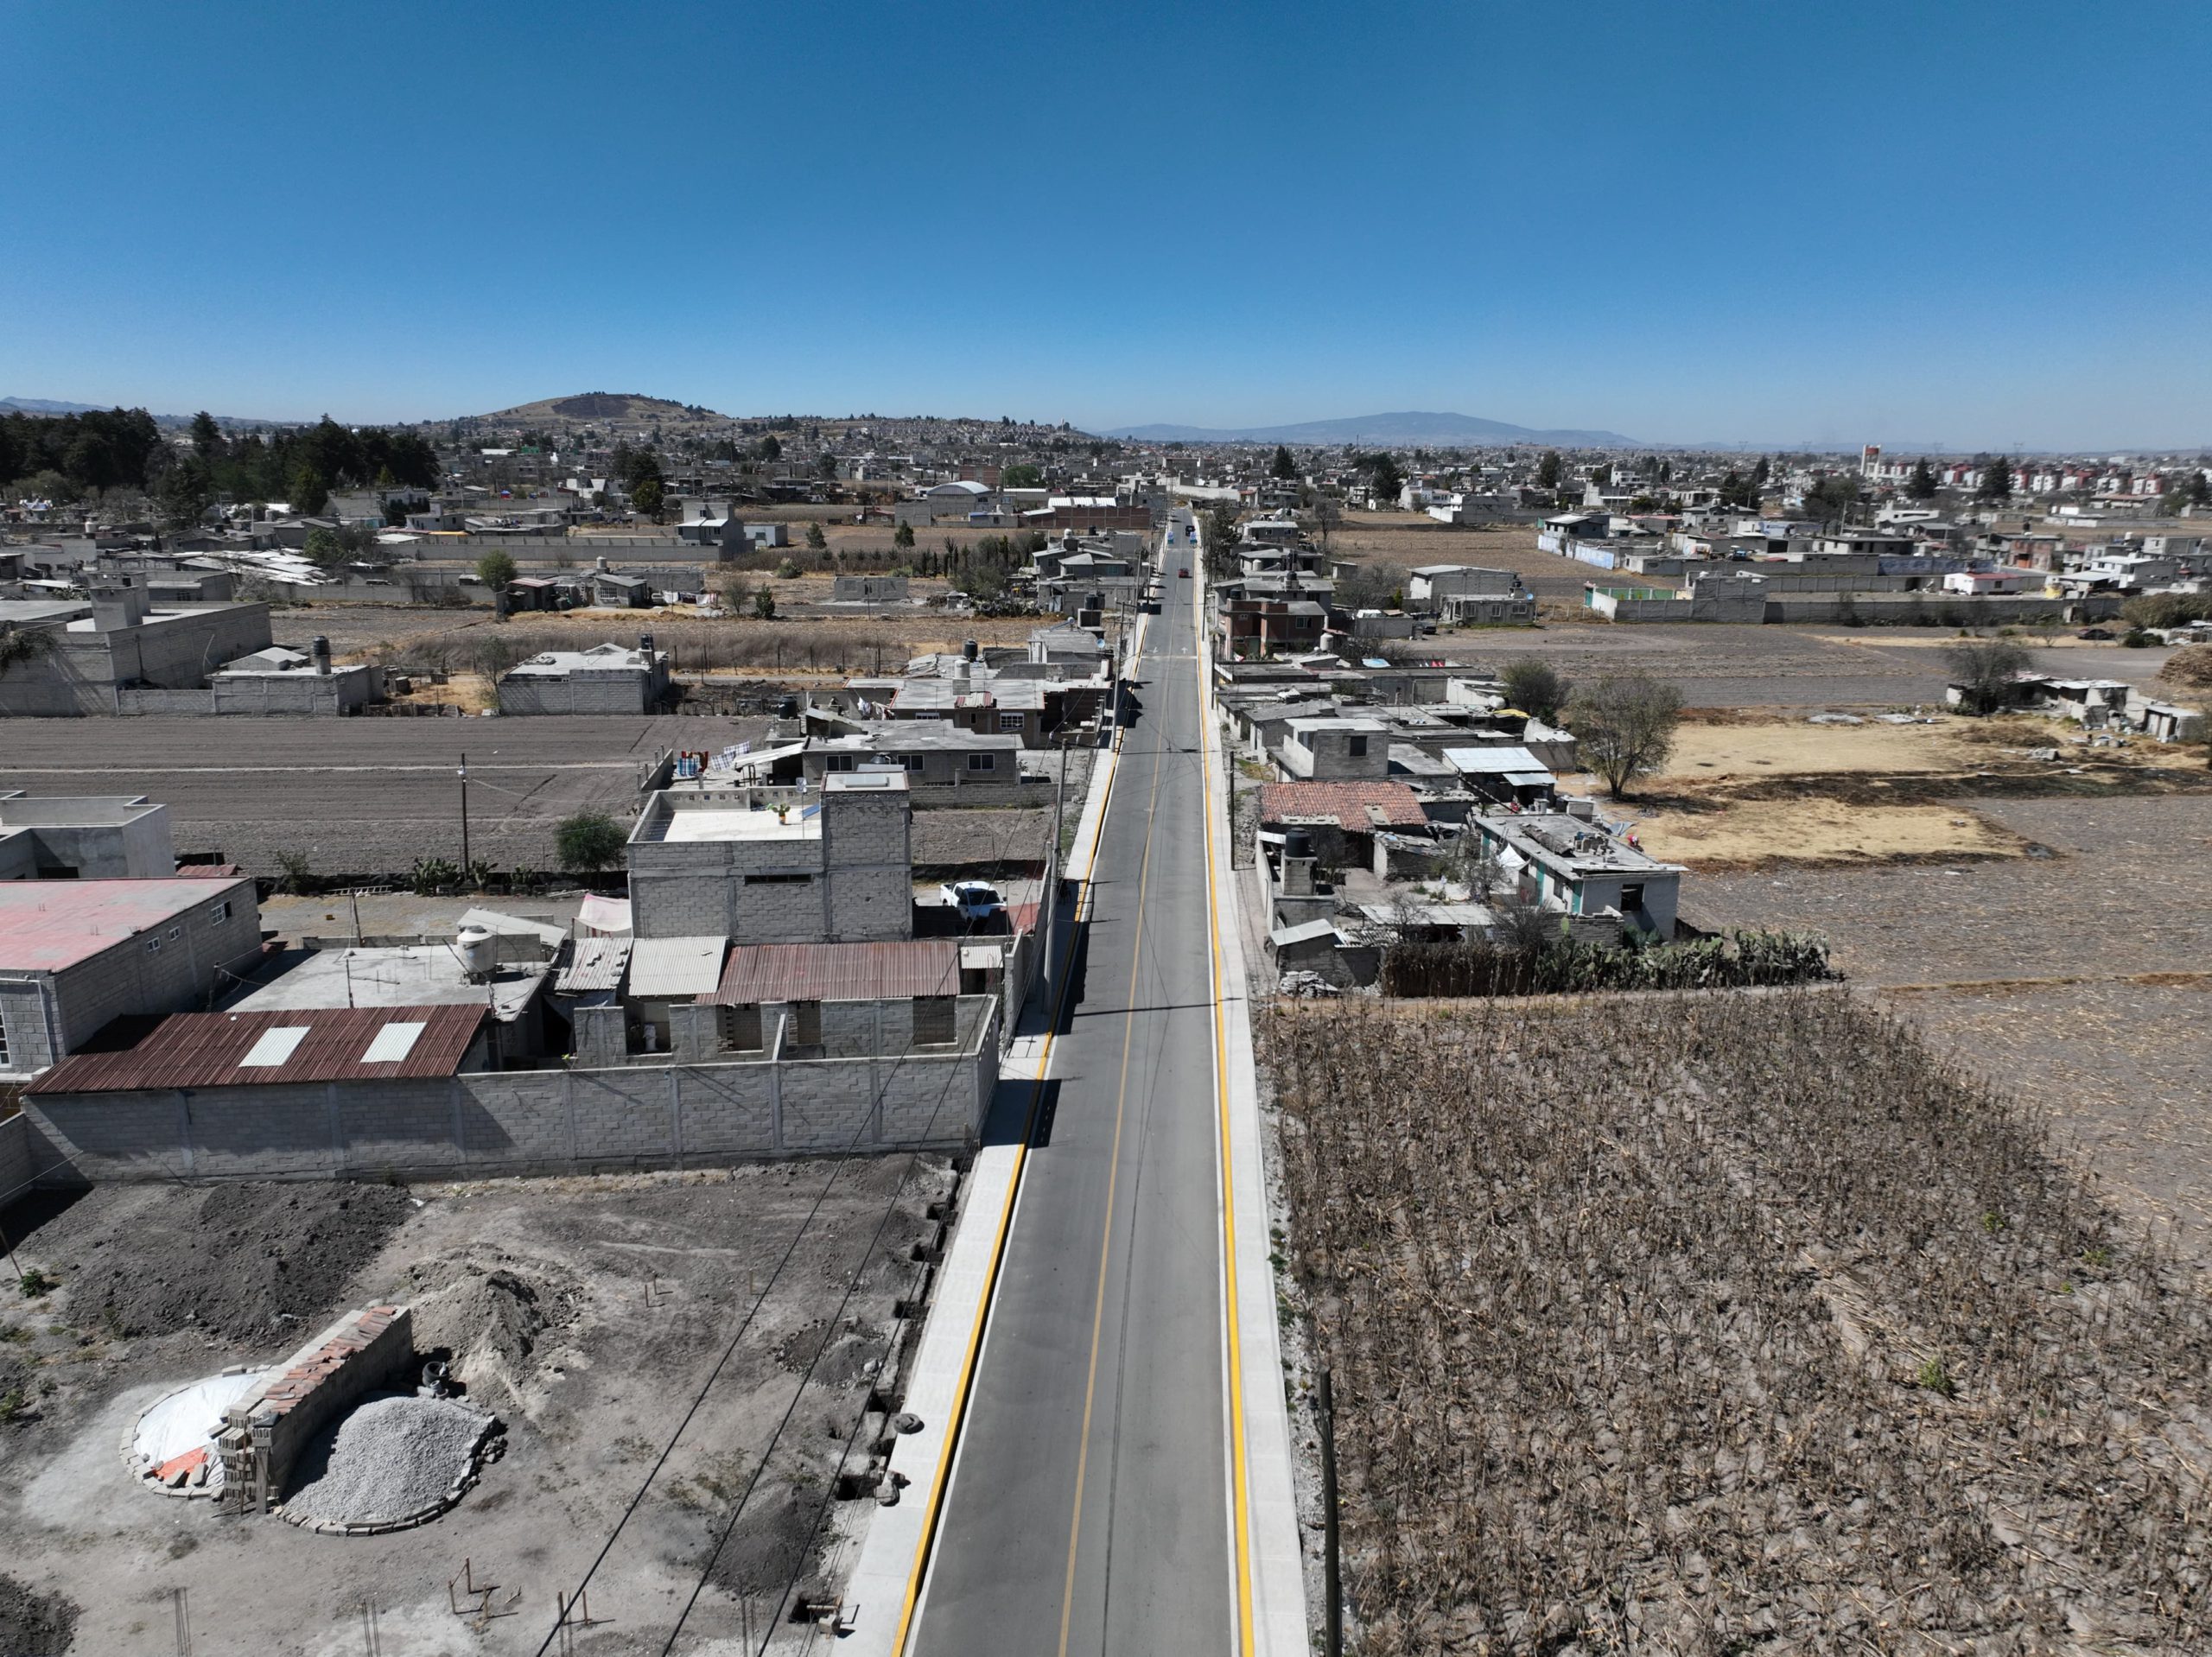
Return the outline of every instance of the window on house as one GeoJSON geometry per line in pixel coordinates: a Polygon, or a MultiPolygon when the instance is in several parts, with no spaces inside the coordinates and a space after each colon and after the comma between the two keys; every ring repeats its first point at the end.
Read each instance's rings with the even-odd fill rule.
{"type": "Polygon", "coordinates": [[[999,730],[1003,733],[1018,733],[1023,730],[1025,716],[1019,713],[1001,713],[999,716],[999,730]]]}
{"type": "Polygon", "coordinates": [[[1625,884],[1622,886],[1618,906],[1624,916],[1643,909],[1644,902],[1644,886],[1642,883],[1625,884]]]}
{"type": "Polygon", "coordinates": [[[749,874],[745,877],[745,885],[792,885],[810,883],[814,876],[806,873],[772,873],[749,874]]]}
{"type": "Polygon", "coordinates": [[[0,1007],[0,1071],[12,1068],[10,1060],[10,1049],[5,1010],[0,1007]]]}
{"type": "Polygon", "coordinates": [[[993,771],[995,767],[995,755],[987,753],[970,753],[968,757],[968,769],[972,771],[993,771]]]}
{"type": "Polygon", "coordinates": [[[950,996],[925,996],[912,998],[913,1040],[916,1044],[951,1043],[957,1039],[956,1000],[950,996]]]}
{"type": "Polygon", "coordinates": [[[1368,737],[1363,733],[1353,733],[1347,737],[1347,754],[1355,758],[1365,757],[1368,751],[1368,737]]]}
{"type": "Polygon", "coordinates": [[[181,935],[181,926],[172,926],[168,929],[167,936],[169,941],[176,941],[181,935]]]}
{"type": "Polygon", "coordinates": [[[760,1051],[764,1045],[760,1010],[757,1003],[740,1006],[725,1006],[721,1008],[719,1017],[721,1045],[728,1051],[760,1051]]]}
{"type": "Polygon", "coordinates": [[[820,1045],[822,1039],[822,1004],[818,1000],[792,1002],[791,1010],[792,1042],[795,1045],[808,1046],[820,1045]]]}
{"type": "Polygon", "coordinates": [[[209,912],[210,924],[218,925],[225,924],[231,917],[232,905],[229,900],[224,900],[213,905],[209,912]]]}
{"type": "Polygon", "coordinates": [[[824,770],[830,772],[850,772],[855,770],[857,765],[857,756],[851,753],[832,753],[825,757],[824,770]]]}
{"type": "Polygon", "coordinates": [[[157,936],[149,936],[147,941],[147,953],[158,953],[162,946],[162,940],[157,936]]]}
{"type": "Polygon", "coordinates": [[[925,769],[925,756],[918,753],[911,753],[904,756],[904,765],[906,771],[912,773],[920,773],[925,769]]]}

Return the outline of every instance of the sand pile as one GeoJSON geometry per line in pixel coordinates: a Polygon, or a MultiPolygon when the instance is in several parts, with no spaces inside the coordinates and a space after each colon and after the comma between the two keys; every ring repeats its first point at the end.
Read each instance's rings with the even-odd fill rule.
{"type": "Polygon", "coordinates": [[[493,1417],[448,1400],[394,1394],[374,1399],[359,1407],[312,1447],[296,1475],[296,1487],[282,1503],[284,1517],[308,1525],[393,1525],[421,1521],[452,1505],[475,1476],[479,1451],[495,1425],[493,1417]]]}
{"type": "Polygon", "coordinates": [[[449,1354],[454,1377],[475,1394],[499,1398],[519,1407],[537,1378],[547,1334],[574,1321],[579,1296],[565,1273],[501,1254],[484,1259],[426,1262],[409,1273],[415,1286],[410,1305],[416,1350],[449,1354]]]}

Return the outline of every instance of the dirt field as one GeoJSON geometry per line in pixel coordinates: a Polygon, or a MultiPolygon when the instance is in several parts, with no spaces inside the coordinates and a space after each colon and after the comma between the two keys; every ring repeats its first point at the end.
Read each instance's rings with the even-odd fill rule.
{"type": "Polygon", "coordinates": [[[1740,714],[1688,721],[1680,729],[1673,757],[1664,772],[1637,787],[1637,802],[1625,806],[1647,850],[1701,872],[1794,866],[2024,856],[2041,852],[2037,843],[1989,818],[1964,796],[2212,790],[2198,750],[2138,740],[2124,749],[2090,747],[2067,724],[2034,717],[1982,721],[1938,714],[1925,723],[1833,723],[1740,714]],[[2035,758],[2056,748],[2056,761],[2035,758]]]}
{"type": "MultiPolygon", "coordinates": [[[[590,1613],[604,1625],[576,1637],[578,1652],[659,1650],[693,1586],[706,1579],[680,1648],[713,1649],[774,1625],[779,1602],[833,1583],[867,1501],[836,1500],[835,1475],[864,1469],[884,1417],[862,1413],[874,1386],[895,1390],[893,1303],[919,1278],[911,1251],[935,1229],[925,1209],[948,1198],[952,1176],[940,1160],[888,1158],[667,1175],[437,1186],[105,1187],[43,1216],[20,1204],[10,1218],[20,1257],[60,1279],[60,1289],[4,1312],[0,1357],[27,1402],[0,1433],[12,1462],[0,1501],[0,1538],[14,1585],[0,1581],[0,1640],[28,1618],[75,1611],[78,1653],[170,1650],[173,1588],[187,1587],[196,1649],[328,1656],[362,1650],[363,1603],[372,1605],[387,1654],[534,1653],[555,1624],[555,1591],[572,1593],[610,1536],[613,1545],[590,1579],[590,1613]],[[388,1297],[416,1307],[417,1349],[449,1349],[472,1400],[504,1422],[507,1451],[457,1508],[426,1527],[375,1538],[320,1537],[270,1517],[219,1518],[207,1504],[148,1494],[126,1474],[118,1447],[139,1411],[170,1388],[232,1365],[279,1357],[340,1309],[388,1297]],[[448,1608],[446,1588],[466,1557],[501,1611],[480,1632],[448,1608]],[[760,1482],[729,1526],[757,1467],[760,1482]]],[[[776,1648],[797,1650],[808,1631],[785,1624],[776,1648]]]]}
{"type": "Polygon", "coordinates": [[[2179,1654],[2201,1650],[2212,1622],[2201,1509],[2201,1366],[2212,1356],[2196,1286],[2050,1152],[2035,1123],[1845,993],[1793,993],[1386,1009],[1286,1003],[1262,1028],[1281,1125],[1292,1298],[1334,1372],[1348,1595],[1360,1653],[1830,1652],[2179,1654]]]}

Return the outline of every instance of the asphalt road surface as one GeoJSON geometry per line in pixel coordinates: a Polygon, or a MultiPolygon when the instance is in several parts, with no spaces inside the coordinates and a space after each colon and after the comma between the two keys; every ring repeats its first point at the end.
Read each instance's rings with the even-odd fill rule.
{"type": "Polygon", "coordinates": [[[928,1657],[1001,1654],[1215,1653],[1236,1649],[1228,1495],[1217,1124],[1192,582],[1173,576],[1171,554],[1167,594],[1137,673],[1140,714],[1126,733],[1094,871],[1093,909],[1003,1262],[912,1648],[928,1657]]]}

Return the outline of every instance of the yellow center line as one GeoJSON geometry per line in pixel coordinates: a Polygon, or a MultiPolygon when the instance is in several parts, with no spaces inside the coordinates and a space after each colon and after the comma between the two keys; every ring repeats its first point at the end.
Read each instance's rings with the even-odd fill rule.
{"type": "Polygon", "coordinates": [[[951,1413],[930,1486],[931,1505],[916,1548],[891,1649],[895,1657],[904,1657],[949,1491],[949,1476],[964,1422],[981,1343],[995,1295],[1044,1090],[1049,1078],[1052,1048],[1065,1012],[1079,932],[1094,909],[1091,879],[1103,838],[1105,820],[1117,779],[1126,727],[1117,726],[1110,740],[1110,765],[1066,945],[1062,954],[1064,975],[1039,1054],[1021,1139],[1017,1145],[1007,1188],[1007,1194],[993,1240],[987,1273],[956,1383],[951,1413]]]}
{"type": "Polygon", "coordinates": [[[1136,898],[1136,922],[1132,941],[1132,964],[1126,999],[1124,1043],[1121,1060],[1105,1203],[1106,1216],[1102,1238],[1092,1332],[1078,1451],[1058,1653],[1065,1657],[1069,1643],[1081,1518],[1106,1289],[1118,1173],[1119,1152],[1125,1116],[1126,1089],[1135,1030],[1152,835],[1165,748],[1156,748],[1147,809],[1147,827],[1136,898]]]}
{"type": "MultiPolygon", "coordinates": [[[[1237,1286],[1234,1185],[1229,1109],[1229,1076],[1218,896],[1215,878],[1211,749],[1218,725],[1213,715],[1204,640],[1195,655],[1199,682],[1199,741],[1206,855],[1209,931],[1213,975],[1213,1006],[1222,1189],[1224,1304],[1230,1425],[1234,1567],[1236,1574],[1239,1657],[1252,1657],[1255,1638],[1250,1559],[1249,1489],[1237,1286]]],[[[1194,622],[1200,634],[1204,630],[1203,581],[1194,591],[1194,622]]]]}

